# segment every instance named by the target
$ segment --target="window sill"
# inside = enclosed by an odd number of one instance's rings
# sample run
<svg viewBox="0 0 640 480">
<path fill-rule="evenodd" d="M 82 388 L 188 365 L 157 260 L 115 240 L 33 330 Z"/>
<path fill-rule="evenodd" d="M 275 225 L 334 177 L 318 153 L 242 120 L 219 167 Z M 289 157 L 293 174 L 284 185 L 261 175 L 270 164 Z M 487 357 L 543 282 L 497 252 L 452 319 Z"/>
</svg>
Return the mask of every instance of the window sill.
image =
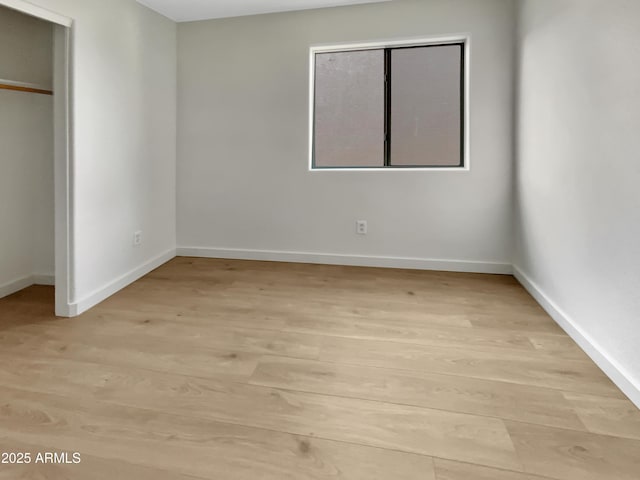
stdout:
<svg viewBox="0 0 640 480">
<path fill-rule="evenodd" d="M 326 168 L 309 168 L 309 172 L 384 172 L 388 173 L 393 172 L 393 173 L 400 172 L 470 172 L 470 167 L 399 167 L 393 168 L 391 167 L 379 168 L 361 167 L 363 168 L 351 167 L 353 168 L 345 167 L 330 167 Z"/>
</svg>

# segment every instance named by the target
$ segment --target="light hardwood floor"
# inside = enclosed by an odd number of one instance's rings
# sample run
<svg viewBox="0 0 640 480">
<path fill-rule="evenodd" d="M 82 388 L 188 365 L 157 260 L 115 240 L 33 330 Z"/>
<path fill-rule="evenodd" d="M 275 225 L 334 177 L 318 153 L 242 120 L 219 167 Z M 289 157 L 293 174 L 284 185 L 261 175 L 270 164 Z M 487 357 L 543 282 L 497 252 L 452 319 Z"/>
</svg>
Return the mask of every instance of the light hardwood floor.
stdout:
<svg viewBox="0 0 640 480">
<path fill-rule="evenodd" d="M 176 258 L 77 319 L 53 318 L 53 289 L 35 286 L 0 301 L 0 452 L 82 452 L 81 465 L 0 465 L 0 479 L 71 479 L 376 480 L 638 480 L 640 476 L 640 413 L 510 276 L 501 276 L 292 264 Z"/>
</svg>

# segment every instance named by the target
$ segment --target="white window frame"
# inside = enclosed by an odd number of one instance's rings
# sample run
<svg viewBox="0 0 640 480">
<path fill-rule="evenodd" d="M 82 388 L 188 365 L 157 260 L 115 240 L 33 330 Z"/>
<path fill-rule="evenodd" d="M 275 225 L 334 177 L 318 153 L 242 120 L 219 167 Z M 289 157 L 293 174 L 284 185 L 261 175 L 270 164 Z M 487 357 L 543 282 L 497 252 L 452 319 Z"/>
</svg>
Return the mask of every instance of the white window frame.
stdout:
<svg viewBox="0 0 640 480">
<path fill-rule="evenodd" d="M 309 52 L 309 148 L 308 169 L 312 172 L 415 172 L 470 172 L 471 157 L 470 152 L 471 139 L 470 130 L 470 90 L 471 68 L 471 34 L 455 34 L 446 36 L 435 36 L 355 43 L 330 44 L 311 46 Z M 317 53 L 326 53 L 359 50 L 369 50 L 402 47 L 455 44 L 461 43 L 464 47 L 464 136 L 463 141 L 464 151 L 463 160 L 465 165 L 453 167 L 406 167 L 402 168 L 386 167 L 352 168 L 348 167 L 314 168 L 313 164 L 314 144 L 315 98 L 315 58 Z"/>
</svg>

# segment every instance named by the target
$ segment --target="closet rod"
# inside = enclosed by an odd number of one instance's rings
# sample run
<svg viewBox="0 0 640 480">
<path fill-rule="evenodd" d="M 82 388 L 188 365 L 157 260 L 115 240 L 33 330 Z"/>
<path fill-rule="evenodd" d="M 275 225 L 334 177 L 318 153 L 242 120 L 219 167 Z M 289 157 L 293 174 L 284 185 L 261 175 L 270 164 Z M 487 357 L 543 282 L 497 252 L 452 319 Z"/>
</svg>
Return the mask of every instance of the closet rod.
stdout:
<svg viewBox="0 0 640 480">
<path fill-rule="evenodd" d="M 49 89 L 43 87 L 39 85 L 32 84 L 24 82 L 20 82 L 2 79 L 0 79 L 0 89 L 11 90 L 32 93 L 42 94 L 49 95 L 53 95 L 53 91 Z"/>
</svg>

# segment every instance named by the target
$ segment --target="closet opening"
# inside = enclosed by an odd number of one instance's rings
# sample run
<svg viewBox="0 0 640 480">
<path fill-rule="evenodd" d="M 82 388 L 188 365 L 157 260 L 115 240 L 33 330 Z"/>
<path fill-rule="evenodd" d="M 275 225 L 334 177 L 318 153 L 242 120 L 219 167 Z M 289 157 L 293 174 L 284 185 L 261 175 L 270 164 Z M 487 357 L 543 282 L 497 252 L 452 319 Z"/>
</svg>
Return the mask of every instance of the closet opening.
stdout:
<svg viewBox="0 0 640 480">
<path fill-rule="evenodd" d="M 70 316 L 70 252 L 69 243 L 70 221 L 70 158 L 69 57 L 71 34 L 71 20 L 21 0 L 0 0 L 0 299 L 22 292 L 46 306 L 48 315 Z"/>
</svg>

